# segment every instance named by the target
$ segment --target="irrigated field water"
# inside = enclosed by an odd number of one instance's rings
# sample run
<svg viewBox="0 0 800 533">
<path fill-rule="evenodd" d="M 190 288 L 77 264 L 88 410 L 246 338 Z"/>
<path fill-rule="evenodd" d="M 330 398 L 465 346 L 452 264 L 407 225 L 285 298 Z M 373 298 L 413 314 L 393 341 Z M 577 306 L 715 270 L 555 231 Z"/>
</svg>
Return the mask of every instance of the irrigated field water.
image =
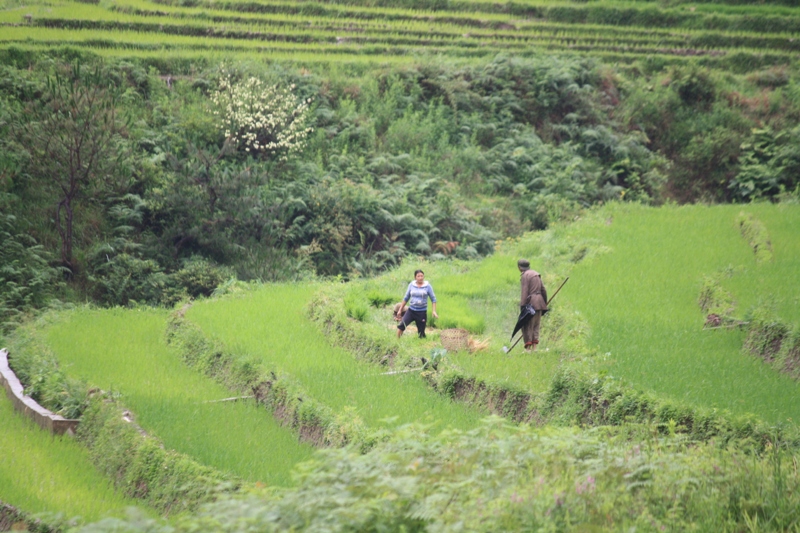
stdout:
<svg viewBox="0 0 800 533">
<path fill-rule="evenodd" d="M 198 302 L 187 313 L 187 318 L 199 325 L 204 332 L 219 339 L 234 352 L 257 357 L 299 381 L 310 396 L 338 412 L 351 407 L 368 425 L 377 426 L 385 419 L 394 419 L 398 424 L 419 421 L 440 422 L 441 427 L 469 428 L 477 425 L 480 415 L 439 395 L 415 374 L 381 375 L 385 368 L 357 361 L 353 354 L 331 346 L 318 328 L 305 315 L 306 306 L 319 285 L 267 285 L 253 293 L 217 301 Z"/>
<path fill-rule="evenodd" d="M 279 426 L 270 413 L 251 402 L 207 403 L 233 396 L 231 392 L 186 366 L 177 355 L 168 349 L 164 341 L 166 311 L 144 310 L 93 310 L 81 309 L 69 314 L 49 330 L 47 338 L 62 367 L 69 375 L 82 378 L 92 385 L 122 394 L 122 403 L 133 411 L 139 424 L 162 439 L 166 447 L 187 454 L 199 462 L 236 475 L 246 480 L 262 482 L 273 485 L 290 485 L 290 472 L 294 465 L 310 456 L 311 447 L 299 443 L 296 435 L 286 428 Z"/>
<path fill-rule="evenodd" d="M 11 402 L 7 398 L 4 391 L 0 390 L 0 501 L 32 513 L 62 514 L 68 520 L 79 517 L 84 522 L 95 521 L 107 516 L 123 517 L 125 508 L 136 504 L 113 490 L 110 480 L 103 477 L 90 462 L 87 449 L 70 437 L 55 437 L 41 429 L 30 420 L 14 412 Z"/>
<path fill-rule="evenodd" d="M 564 238 L 595 237 L 612 251 L 575 266 L 569 288 L 563 297 L 582 313 L 591 325 L 591 343 L 599 352 L 610 352 L 608 371 L 633 385 L 659 394 L 711 408 L 726 408 L 736 413 L 752 413 L 770 422 L 800 422 L 800 385 L 742 349 L 745 332 L 735 329 L 703 330 L 705 316 L 697 304 L 703 277 L 729 268 L 734 275 L 724 283 L 738 304 L 735 314 L 745 318 L 749 309 L 760 303 L 772 303 L 781 320 L 798 325 L 800 318 L 800 208 L 791 205 L 713 206 L 666 207 L 658 209 L 629 205 L 610 205 L 602 213 L 605 223 L 576 226 L 564 234 Z M 771 237 L 775 261 L 757 264 L 753 251 L 739 232 L 736 217 L 744 210 L 764 223 Z"/>
</svg>

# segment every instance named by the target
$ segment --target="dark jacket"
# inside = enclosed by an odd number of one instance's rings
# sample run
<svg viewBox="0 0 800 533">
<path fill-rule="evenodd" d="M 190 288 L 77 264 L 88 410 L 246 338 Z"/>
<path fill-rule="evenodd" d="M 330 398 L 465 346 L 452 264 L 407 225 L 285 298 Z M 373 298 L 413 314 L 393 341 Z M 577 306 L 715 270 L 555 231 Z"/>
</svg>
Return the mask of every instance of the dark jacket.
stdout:
<svg viewBox="0 0 800 533">
<path fill-rule="evenodd" d="M 540 274 L 533 270 L 529 269 L 521 272 L 521 293 L 520 306 L 531 304 L 536 311 L 544 311 L 548 310 L 547 305 L 547 292 L 541 280 Z"/>
</svg>

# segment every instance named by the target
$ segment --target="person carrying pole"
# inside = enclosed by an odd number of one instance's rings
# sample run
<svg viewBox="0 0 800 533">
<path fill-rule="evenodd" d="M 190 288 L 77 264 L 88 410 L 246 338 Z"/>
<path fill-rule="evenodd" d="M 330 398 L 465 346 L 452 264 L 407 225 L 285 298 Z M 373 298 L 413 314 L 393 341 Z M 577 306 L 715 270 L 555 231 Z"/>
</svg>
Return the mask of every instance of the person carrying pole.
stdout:
<svg viewBox="0 0 800 533">
<path fill-rule="evenodd" d="M 539 342 L 539 335 L 541 318 L 548 310 L 547 301 L 548 301 L 546 289 L 543 284 L 539 273 L 531 269 L 529 261 L 525 259 L 520 259 L 517 264 L 520 272 L 521 290 L 520 307 L 523 311 L 529 304 L 535 311 L 532 317 L 522 326 L 522 333 L 524 341 L 524 346 L 526 351 L 535 350 L 536 346 Z"/>
</svg>

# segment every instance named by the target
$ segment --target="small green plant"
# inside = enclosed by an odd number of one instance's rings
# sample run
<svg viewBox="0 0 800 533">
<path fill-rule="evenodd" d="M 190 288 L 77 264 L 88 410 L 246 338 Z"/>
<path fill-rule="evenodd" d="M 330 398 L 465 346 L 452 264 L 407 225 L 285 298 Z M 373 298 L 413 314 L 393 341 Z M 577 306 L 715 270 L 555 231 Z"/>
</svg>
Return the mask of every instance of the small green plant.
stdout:
<svg viewBox="0 0 800 533">
<path fill-rule="evenodd" d="M 366 318 L 368 316 L 369 310 L 368 306 L 364 300 L 356 295 L 350 294 L 345 297 L 344 303 L 347 316 L 356 320 L 363 322 Z"/>
<path fill-rule="evenodd" d="M 376 290 L 371 291 L 367 292 L 366 297 L 370 304 L 371 305 L 376 308 L 381 308 L 394 302 L 396 297 L 386 294 Z"/>
<path fill-rule="evenodd" d="M 470 302 L 466 298 L 457 296 L 449 296 L 446 298 L 440 298 L 437 307 L 439 318 L 435 318 L 429 313 L 428 320 L 430 325 L 440 329 L 461 328 L 475 334 L 480 334 L 484 332 L 485 328 L 485 319 L 480 315 L 470 309 Z"/>
<path fill-rule="evenodd" d="M 757 262 L 760 263 L 772 261 L 773 257 L 772 245 L 768 231 L 764 223 L 754 217 L 752 213 L 741 212 L 738 217 L 737 221 L 742 237 L 746 240 L 753 250 Z"/>
</svg>

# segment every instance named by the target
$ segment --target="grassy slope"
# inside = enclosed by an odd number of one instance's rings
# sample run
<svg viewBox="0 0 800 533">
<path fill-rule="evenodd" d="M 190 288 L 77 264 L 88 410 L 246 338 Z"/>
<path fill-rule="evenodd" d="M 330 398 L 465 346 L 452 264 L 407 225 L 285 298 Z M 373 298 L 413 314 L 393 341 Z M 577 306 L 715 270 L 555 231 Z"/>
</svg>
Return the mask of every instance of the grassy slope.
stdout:
<svg viewBox="0 0 800 533">
<path fill-rule="evenodd" d="M 800 278 L 799 245 L 796 228 L 800 228 L 800 209 L 796 206 L 689 206 L 654 209 L 630 205 L 612 205 L 603 212 L 610 224 L 573 227 L 576 235 L 596 237 L 612 248 L 612 252 L 575 266 L 570 289 L 563 297 L 584 313 L 592 327 L 591 342 L 600 352 L 611 352 L 607 370 L 637 386 L 698 405 L 729 409 L 737 413 L 751 412 L 770 422 L 800 421 L 800 385 L 741 350 L 744 333 L 736 330 L 702 330 L 704 316 L 697 304 L 702 277 L 729 266 L 744 267 L 727 284 L 740 305 L 736 313 L 742 314 L 761 299 L 770 297 L 776 301 L 782 319 L 798 323 L 800 286 L 792 281 Z M 741 210 L 754 213 L 770 230 L 776 258 L 773 264 L 756 265 L 752 251 L 739 234 L 735 218 Z"/>
<path fill-rule="evenodd" d="M 755 305 L 770 300 L 782 321 L 800 325 L 800 285 L 791 282 L 800 278 L 799 207 L 790 205 L 696 206 L 653 208 L 631 205 L 610 205 L 572 225 L 558 226 L 544 233 L 530 235 L 478 264 L 439 262 L 423 266 L 439 298 L 440 315 L 445 315 L 449 299 L 468 298 L 471 311 L 485 317 L 485 332 L 475 337 L 491 340 L 488 349 L 475 353 L 450 353 L 448 358 L 467 373 L 494 382 L 503 382 L 534 392 L 545 390 L 561 361 L 581 350 L 580 342 L 553 342 L 554 326 L 567 318 L 565 334 L 580 336 L 588 330 L 591 351 L 611 356 L 592 358 L 593 365 L 637 387 L 699 406 L 729 409 L 737 414 L 752 413 L 769 422 L 800 420 L 799 385 L 742 350 L 743 330 L 703 330 L 704 315 L 697 303 L 703 277 L 732 266 L 736 274 L 723 282 L 737 302 L 737 315 L 742 317 Z M 542 274 L 552 295 L 565 274 L 572 278 L 543 322 L 541 351 L 528 355 L 517 347 L 510 357 L 502 353 L 517 312 L 518 280 L 515 259 L 527 256 Z M 753 252 L 738 231 L 737 216 L 742 211 L 751 213 L 768 227 L 776 259 L 771 263 L 756 265 Z M 363 292 L 377 291 L 400 294 L 416 265 L 408 265 L 364 284 Z M 363 324 L 375 334 L 392 323 L 388 311 L 371 311 Z M 590 246 L 587 259 L 574 265 L 567 259 L 585 246 Z"/>
<path fill-rule="evenodd" d="M 382 419 L 395 418 L 400 424 L 415 421 L 445 421 L 448 426 L 463 428 L 475 427 L 480 416 L 438 395 L 414 374 L 383 376 L 379 367 L 358 361 L 344 350 L 331 347 L 315 325 L 305 316 L 305 308 L 318 287 L 313 285 L 270 285 L 238 298 L 199 302 L 188 311 L 187 318 L 196 323 L 208 334 L 218 338 L 235 352 L 260 358 L 298 380 L 310 396 L 339 412 L 351 406 L 367 424 L 375 427 Z"/>
<path fill-rule="evenodd" d="M 124 509 L 135 504 L 114 491 L 108 480 L 103 478 L 93 467 L 89 460 L 87 450 L 70 437 L 55 437 L 39 428 L 30 420 L 14 413 L 11 403 L 3 392 L 0 396 L 0 488 L 0 501 L 15 506 L 28 513 L 67 513 L 66 518 L 78 517 L 85 522 L 95 521 L 106 516 L 124 516 Z"/>
<path fill-rule="evenodd" d="M 122 402 L 134 412 L 140 424 L 160 437 L 168 448 L 187 454 L 202 463 L 232 473 L 246 480 L 263 482 L 273 485 L 291 485 L 290 471 L 297 462 L 307 459 L 311 453 L 310 447 L 299 443 L 292 432 L 279 426 L 270 414 L 248 402 L 203 403 L 207 401 L 231 397 L 230 392 L 185 366 L 163 343 L 166 311 L 116 309 L 100 311 L 82 309 L 69 314 L 66 320 L 57 323 L 48 331 L 48 340 L 62 367 L 71 375 L 80 377 L 95 386 L 123 393 Z"/>
<path fill-rule="evenodd" d="M 508 247 L 479 262 L 446 261 L 432 262 L 406 261 L 401 267 L 375 279 L 350 284 L 349 293 L 365 295 L 374 292 L 391 296 L 400 301 L 416 268 L 423 269 L 437 296 L 437 310 L 442 323 L 454 316 L 477 316 L 483 319 L 484 332 L 470 334 L 475 340 L 489 342 L 488 348 L 473 354 L 462 351 L 448 353 L 447 358 L 468 373 L 495 382 L 504 382 L 526 390 L 542 390 L 548 385 L 563 353 L 552 344 L 534 357 L 525 354 L 519 344 L 509 356 L 501 350 L 504 345 L 510 346 L 509 337 L 519 312 L 519 273 L 516 266 L 518 256 L 534 257 L 541 254 L 541 234 L 532 234 Z M 371 308 L 362 325 L 374 336 L 390 335 L 396 324 L 391 317 L 391 310 Z M 400 348 L 421 351 L 415 344 L 421 344 L 427 349 L 441 346 L 436 329 L 429 329 L 428 341 L 421 341 L 404 336 Z M 552 272 L 545 272 L 545 278 L 555 285 L 557 277 Z M 443 327 L 462 327 L 459 323 Z"/>
</svg>

